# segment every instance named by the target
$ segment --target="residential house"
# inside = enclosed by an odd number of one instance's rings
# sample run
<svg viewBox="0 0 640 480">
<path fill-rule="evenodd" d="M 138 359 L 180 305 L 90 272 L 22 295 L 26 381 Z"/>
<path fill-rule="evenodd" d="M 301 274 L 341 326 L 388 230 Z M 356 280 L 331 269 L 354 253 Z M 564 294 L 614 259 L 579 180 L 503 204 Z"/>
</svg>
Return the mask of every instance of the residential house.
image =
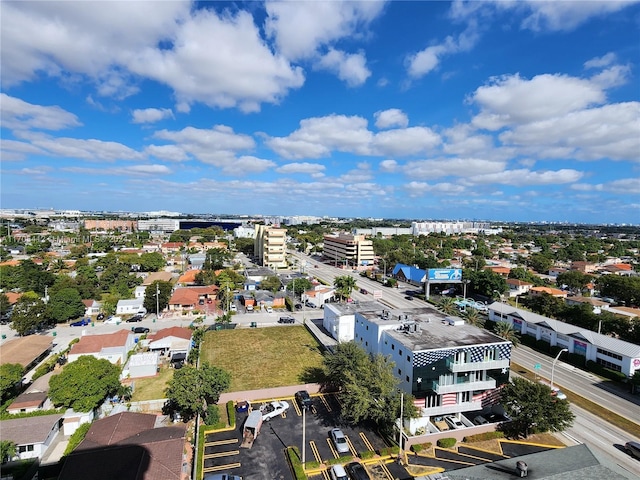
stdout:
<svg viewBox="0 0 640 480">
<path fill-rule="evenodd" d="M 85 313 L 84 315 L 88 317 L 97 315 L 101 312 L 102 304 L 101 302 L 91 299 L 81 300 L 85 306 Z"/>
<path fill-rule="evenodd" d="M 191 286 L 195 285 L 196 281 L 196 275 L 202 270 L 193 268 L 186 271 L 181 275 L 177 281 L 177 284 L 181 286 Z"/>
<path fill-rule="evenodd" d="M 166 255 L 169 254 L 174 254 L 180 252 L 183 247 L 184 247 L 184 243 L 182 242 L 166 242 L 168 243 L 163 243 L 160 248 L 162 253 Z"/>
<path fill-rule="evenodd" d="M 597 299 L 592 297 L 573 296 L 571 297 L 565 297 L 565 304 L 569 306 L 580 305 L 589 305 L 594 313 L 599 314 L 603 308 L 609 307 L 608 303 Z"/>
<path fill-rule="evenodd" d="M 507 278 L 509 274 L 511 269 L 507 267 L 501 266 L 487 266 L 483 268 L 486 270 L 492 271 L 492 272 L 505 278 Z"/>
<path fill-rule="evenodd" d="M 604 309 L 614 314 L 630 318 L 640 317 L 640 309 L 636 308 L 620 306 L 610 306 L 608 307 L 604 307 Z"/>
<path fill-rule="evenodd" d="M 604 274 L 613 274 L 621 276 L 631 276 L 635 274 L 633 270 L 632 265 L 625 263 L 617 263 L 615 264 L 606 265 L 600 269 L 600 272 Z"/>
<path fill-rule="evenodd" d="M 587 274 L 595 273 L 597 269 L 597 265 L 593 263 L 584 261 L 572 261 L 570 269 L 575 270 Z"/>
<path fill-rule="evenodd" d="M 187 312 L 199 309 L 206 304 L 215 304 L 219 287 L 214 284 L 209 286 L 199 286 L 181 287 L 174 290 L 168 303 L 168 309 L 172 312 Z"/>
<path fill-rule="evenodd" d="M 128 299 L 123 299 L 118 301 L 116 308 L 116 315 L 125 315 L 146 314 L 146 310 L 144 306 L 144 296 L 140 298 Z"/>
<path fill-rule="evenodd" d="M 635 371 L 640 370 L 640 346 L 582 328 L 521 309 L 499 302 L 495 302 L 489 306 L 489 319 L 493 321 L 502 321 L 511 324 L 515 330 L 523 335 L 528 335 L 547 342 L 552 346 L 567 348 L 570 353 L 584 356 L 586 361 L 590 360 L 612 370 L 621 372 L 630 377 Z"/>
<path fill-rule="evenodd" d="M 27 336 L 7 341 L 2 344 L 2 354 L 0 357 L 0 365 L 7 363 L 20 364 L 27 371 L 36 365 L 41 361 L 48 356 L 53 346 L 53 338 L 48 336 L 34 335 Z"/>
<path fill-rule="evenodd" d="M 129 412 L 122 412 L 93 422 L 82 443 L 66 459 L 58 476 L 58 480 L 110 480 L 114 479 L 123 480 L 182 480 L 183 467 L 187 462 L 186 451 L 191 450 L 186 440 L 186 426 L 182 424 L 167 426 L 157 425 L 158 416 L 149 414 Z"/>
<path fill-rule="evenodd" d="M 50 415 L 21 418 L 0 421 L 0 429 L 3 441 L 13 441 L 17 447 L 17 459 L 24 460 L 34 458 L 41 458 L 46 454 L 52 443 L 58 434 L 62 424 L 62 414 L 59 413 Z"/>
<path fill-rule="evenodd" d="M 86 355 L 90 355 L 100 359 L 107 359 L 113 364 L 124 364 L 129 352 L 135 347 L 136 338 L 132 331 L 123 329 L 113 333 L 96 335 L 85 335 L 81 337 L 79 342 L 75 343 L 71 348 L 67 356 L 69 362 L 75 361 L 81 356 Z"/>
<path fill-rule="evenodd" d="M 566 268 L 560 267 L 551 267 L 548 272 L 548 276 L 552 278 L 557 278 L 558 275 L 564 273 L 568 271 Z"/>
<path fill-rule="evenodd" d="M 549 287 L 545 287 L 539 286 L 541 287 L 531 287 L 529 290 L 529 296 L 540 296 L 546 294 L 553 296 L 557 298 L 567 298 L 568 292 L 558 289 Z"/>
<path fill-rule="evenodd" d="M 506 280 L 509 288 L 509 292 L 508 293 L 509 297 L 515 297 L 521 295 L 527 294 L 534 285 L 532 283 L 516 279 L 510 278 Z"/>
<path fill-rule="evenodd" d="M 7 409 L 8 414 L 28 413 L 39 410 L 48 410 L 53 408 L 53 404 L 48 397 L 49 385 L 49 381 L 51 377 L 59 372 L 52 371 L 38 378 L 24 390 L 24 392 L 17 396 Z"/>
<path fill-rule="evenodd" d="M 168 358 L 172 358 L 178 354 L 184 354 L 186 358 L 192 347 L 192 338 L 193 332 L 190 328 L 178 327 L 177 326 L 159 330 L 155 333 L 149 334 L 145 343 L 150 352 L 156 352 Z"/>
</svg>

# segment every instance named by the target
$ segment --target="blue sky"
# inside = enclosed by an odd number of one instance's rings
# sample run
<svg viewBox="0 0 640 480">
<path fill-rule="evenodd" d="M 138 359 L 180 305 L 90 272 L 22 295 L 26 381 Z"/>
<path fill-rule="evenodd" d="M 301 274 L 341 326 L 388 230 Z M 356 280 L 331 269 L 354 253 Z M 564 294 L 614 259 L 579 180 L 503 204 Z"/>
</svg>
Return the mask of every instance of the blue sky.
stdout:
<svg viewBox="0 0 640 480">
<path fill-rule="evenodd" d="M 640 4 L 636 2 L 592 1 L 408 2 L 168 2 L 1 2 L 1 207 L 144 211 L 165 210 L 190 213 L 290 215 L 431 219 L 479 219 L 503 221 L 560 221 L 594 223 L 640 223 Z"/>
</svg>

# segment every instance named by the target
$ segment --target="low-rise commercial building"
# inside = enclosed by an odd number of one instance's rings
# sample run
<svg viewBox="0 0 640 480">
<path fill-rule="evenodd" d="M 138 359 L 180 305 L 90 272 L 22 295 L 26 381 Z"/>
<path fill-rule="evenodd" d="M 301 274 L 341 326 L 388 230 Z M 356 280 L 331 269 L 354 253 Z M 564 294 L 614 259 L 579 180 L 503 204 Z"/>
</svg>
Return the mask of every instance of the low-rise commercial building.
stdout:
<svg viewBox="0 0 640 480">
<path fill-rule="evenodd" d="M 328 260 L 334 261 L 338 264 L 347 263 L 352 266 L 373 265 L 375 257 L 373 247 L 373 242 L 366 239 L 364 235 L 360 235 L 339 234 L 337 235 L 324 235 L 324 245 L 323 256 Z"/>
</svg>

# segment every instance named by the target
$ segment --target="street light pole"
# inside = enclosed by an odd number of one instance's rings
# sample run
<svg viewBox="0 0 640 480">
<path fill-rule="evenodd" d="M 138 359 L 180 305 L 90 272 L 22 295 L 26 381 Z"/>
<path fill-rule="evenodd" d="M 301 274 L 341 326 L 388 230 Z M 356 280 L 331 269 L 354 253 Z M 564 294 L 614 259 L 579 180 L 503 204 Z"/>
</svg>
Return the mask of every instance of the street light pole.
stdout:
<svg viewBox="0 0 640 480">
<path fill-rule="evenodd" d="M 553 391 L 554 377 L 554 372 L 556 363 L 563 352 L 568 352 L 568 348 L 563 348 L 565 349 L 560 350 L 556 356 L 552 364 L 550 386 Z"/>
<path fill-rule="evenodd" d="M 306 411 L 306 407 L 302 407 L 303 420 L 302 441 L 302 461 L 303 467 L 306 462 Z"/>
<path fill-rule="evenodd" d="M 156 318 L 159 318 L 159 285 L 160 284 L 156 283 Z"/>
</svg>

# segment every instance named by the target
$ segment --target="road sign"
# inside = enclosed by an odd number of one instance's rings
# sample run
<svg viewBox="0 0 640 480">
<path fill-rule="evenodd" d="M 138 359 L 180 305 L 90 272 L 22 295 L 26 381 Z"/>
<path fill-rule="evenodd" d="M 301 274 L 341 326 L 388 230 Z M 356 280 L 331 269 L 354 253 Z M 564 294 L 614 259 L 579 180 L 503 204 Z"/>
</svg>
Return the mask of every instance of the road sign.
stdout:
<svg viewBox="0 0 640 480">
<path fill-rule="evenodd" d="M 382 297 L 382 291 L 380 290 L 374 290 L 373 293 L 373 298 L 376 299 L 381 299 Z"/>
</svg>

